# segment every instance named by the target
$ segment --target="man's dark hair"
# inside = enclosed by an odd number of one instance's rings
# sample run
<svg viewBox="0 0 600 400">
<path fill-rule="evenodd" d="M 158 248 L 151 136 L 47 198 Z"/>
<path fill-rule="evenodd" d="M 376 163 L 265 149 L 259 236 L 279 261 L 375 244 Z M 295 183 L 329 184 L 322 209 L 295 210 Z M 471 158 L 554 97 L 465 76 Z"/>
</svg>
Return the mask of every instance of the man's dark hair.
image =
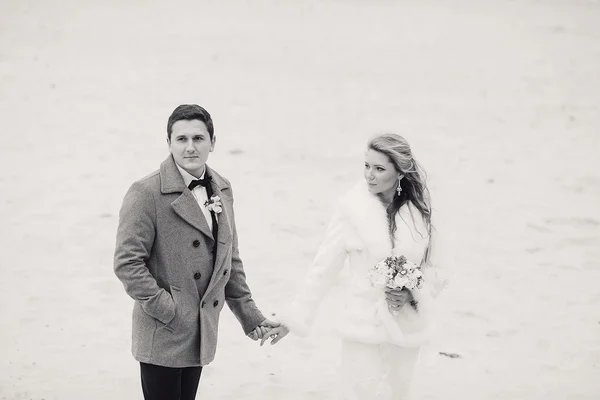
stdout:
<svg viewBox="0 0 600 400">
<path fill-rule="evenodd" d="M 174 123 L 180 120 L 201 120 L 206 126 L 211 140 L 213 139 L 214 131 L 213 121 L 209 113 L 201 106 L 194 104 L 185 104 L 177 107 L 170 116 L 167 123 L 167 133 L 169 141 L 171 140 L 172 131 L 172 127 Z"/>
</svg>

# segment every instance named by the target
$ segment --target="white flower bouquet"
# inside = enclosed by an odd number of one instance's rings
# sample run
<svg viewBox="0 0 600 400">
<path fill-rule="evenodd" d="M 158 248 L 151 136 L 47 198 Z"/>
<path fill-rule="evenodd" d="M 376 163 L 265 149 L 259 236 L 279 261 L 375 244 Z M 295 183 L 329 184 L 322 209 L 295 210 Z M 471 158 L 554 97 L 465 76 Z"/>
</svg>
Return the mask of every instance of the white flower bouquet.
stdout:
<svg viewBox="0 0 600 400">
<path fill-rule="evenodd" d="M 371 285 L 377 287 L 395 289 L 406 289 L 410 291 L 417 289 L 421 289 L 423 284 L 423 274 L 419 266 L 412 262 L 407 260 L 405 256 L 390 256 L 385 259 L 377 263 L 374 267 L 369 270 L 369 277 Z M 412 300 L 410 304 L 417 311 L 417 304 L 416 300 Z"/>
</svg>

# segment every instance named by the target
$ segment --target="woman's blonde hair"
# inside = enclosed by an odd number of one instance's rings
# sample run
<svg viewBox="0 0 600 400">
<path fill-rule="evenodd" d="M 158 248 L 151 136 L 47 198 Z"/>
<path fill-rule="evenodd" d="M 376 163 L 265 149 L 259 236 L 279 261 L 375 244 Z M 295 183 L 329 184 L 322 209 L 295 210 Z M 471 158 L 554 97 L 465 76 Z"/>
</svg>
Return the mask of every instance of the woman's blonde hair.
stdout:
<svg viewBox="0 0 600 400">
<path fill-rule="evenodd" d="M 392 239 L 397 228 L 395 216 L 403 205 L 409 202 L 420 212 L 427 229 L 427 234 L 430 238 L 432 229 L 431 218 L 431 210 L 430 195 L 426 183 L 426 173 L 414 157 L 410 146 L 404 137 L 393 133 L 377 134 L 368 141 L 367 148 L 382 153 L 386 155 L 399 173 L 405 176 L 400 182 L 401 192 L 394 195 L 393 201 L 387 208 L 387 213 L 390 232 Z M 428 261 L 429 247 L 425 255 L 424 261 Z"/>
</svg>

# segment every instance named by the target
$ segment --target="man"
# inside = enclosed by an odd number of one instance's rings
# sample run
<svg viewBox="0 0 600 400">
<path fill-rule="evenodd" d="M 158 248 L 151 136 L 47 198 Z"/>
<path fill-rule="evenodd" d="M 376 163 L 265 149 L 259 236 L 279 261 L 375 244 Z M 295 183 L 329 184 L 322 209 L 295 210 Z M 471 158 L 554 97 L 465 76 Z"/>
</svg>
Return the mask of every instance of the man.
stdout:
<svg viewBox="0 0 600 400">
<path fill-rule="evenodd" d="M 241 324 L 245 333 L 254 340 L 261 338 L 269 327 L 278 326 L 262 315 L 252 299 L 239 254 L 233 206 L 233 195 L 229 181 L 207 166 L 206 162 L 216 143 L 212 118 L 205 109 L 197 105 L 181 105 L 174 110 L 167 123 L 167 138 L 170 154 L 157 171 L 134 183 L 125 196 L 120 213 L 114 261 L 115 273 L 123 284 L 128 295 L 134 298 L 132 354 L 140 362 L 142 389 L 146 400 L 194 400 L 202 369 L 215 357 L 220 312 L 226 302 Z"/>
</svg>

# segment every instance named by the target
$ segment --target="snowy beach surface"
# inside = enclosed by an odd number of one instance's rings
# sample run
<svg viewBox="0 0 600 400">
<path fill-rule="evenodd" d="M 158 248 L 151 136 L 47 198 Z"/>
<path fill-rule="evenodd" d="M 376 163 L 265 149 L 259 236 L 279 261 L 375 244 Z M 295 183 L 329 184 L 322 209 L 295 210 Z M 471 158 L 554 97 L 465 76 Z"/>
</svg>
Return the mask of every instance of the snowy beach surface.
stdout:
<svg viewBox="0 0 600 400">
<path fill-rule="evenodd" d="M 422 0 L 192 1 L 160 2 L 4 0 L 0 2 L 0 212 L 2 248 L 0 255 L 0 399 L 70 400 L 141 399 L 138 365 L 130 355 L 132 302 L 113 273 L 112 262 L 119 206 L 130 183 L 154 170 L 167 155 L 165 123 L 173 108 L 182 103 L 200 103 L 213 115 L 218 143 L 208 163 L 229 178 L 234 188 L 240 250 L 255 300 L 266 315 L 276 310 L 296 288 L 316 252 L 337 197 L 362 176 L 363 148 L 370 134 L 388 130 L 403 134 L 428 172 L 429 181 L 452 282 L 442 298 L 435 351 L 460 355 L 458 359 L 440 355 L 419 367 L 414 383 L 414 399 L 599 400 L 600 394 L 600 2 L 588 0 Z M 217 359 L 204 370 L 198 399 L 334 399 L 339 343 L 327 322 L 333 301 L 330 295 L 319 312 L 318 325 L 310 338 L 288 337 L 278 345 L 262 347 L 246 338 L 229 309 L 223 311 Z"/>
</svg>

